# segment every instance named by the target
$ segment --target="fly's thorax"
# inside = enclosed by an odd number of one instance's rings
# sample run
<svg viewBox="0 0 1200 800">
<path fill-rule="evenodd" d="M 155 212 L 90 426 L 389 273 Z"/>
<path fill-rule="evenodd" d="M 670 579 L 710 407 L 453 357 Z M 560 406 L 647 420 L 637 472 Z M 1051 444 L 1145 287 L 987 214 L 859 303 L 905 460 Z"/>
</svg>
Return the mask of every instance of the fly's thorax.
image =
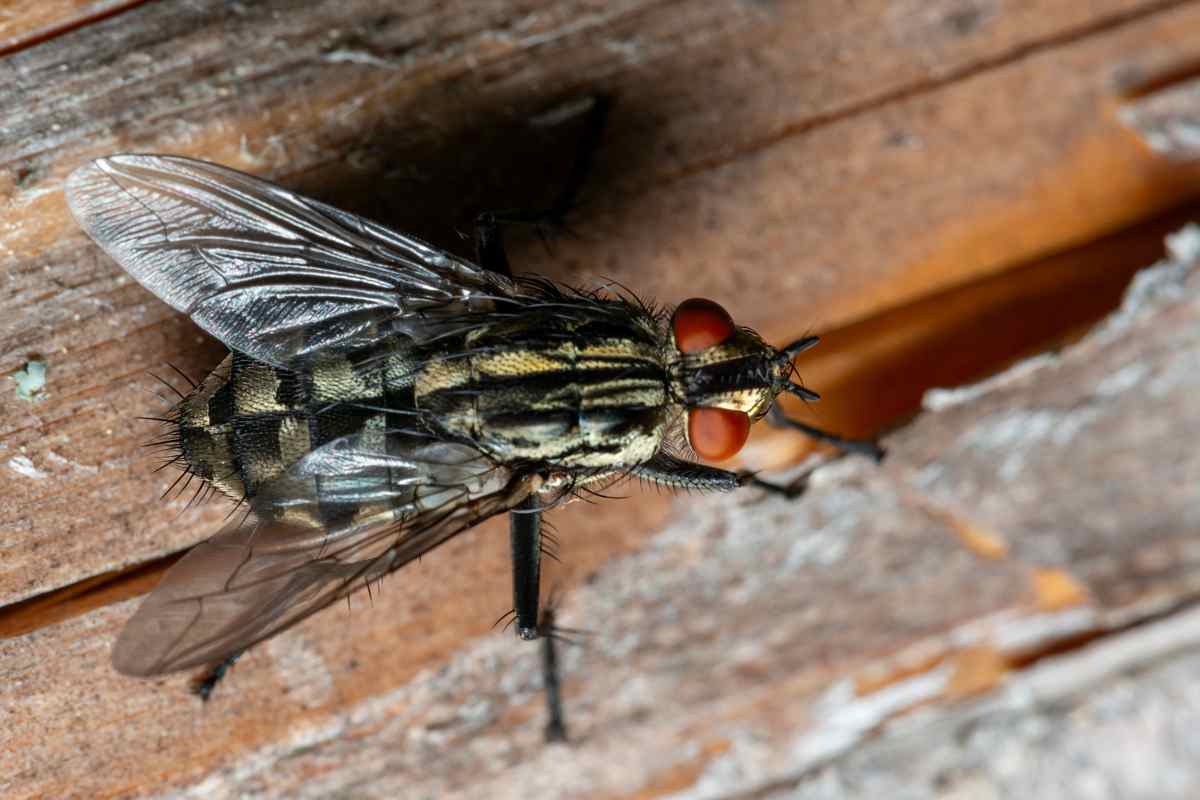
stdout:
<svg viewBox="0 0 1200 800">
<path fill-rule="evenodd" d="M 666 427 L 669 401 L 664 347 L 660 336 L 642 319 L 610 313 L 573 317 L 555 314 L 527 314 L 474 329 L 453 346 L 427 358 L 415 384 L 415 404 L 450 435 L 471 441 L 500 462 L 525 461 L 581 469 L 614 469 L 647 461 L 660 448 Z"/>
</svg>

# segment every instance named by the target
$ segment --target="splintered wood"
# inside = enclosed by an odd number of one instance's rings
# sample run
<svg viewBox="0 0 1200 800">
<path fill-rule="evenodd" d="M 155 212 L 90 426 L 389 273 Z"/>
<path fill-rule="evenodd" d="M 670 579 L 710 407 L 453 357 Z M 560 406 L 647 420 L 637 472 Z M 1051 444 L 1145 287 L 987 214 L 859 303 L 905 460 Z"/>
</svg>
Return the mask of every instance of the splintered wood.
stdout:
<svg viewBox="0 0 1200 800">
<path fill-rule="evenodd" d="M 142 2 L 13 3 L 0 12 L 0 625 L 0 793 L 14 797 L 165 795 L 568 797 L 885 795 L 898 780 L 922 797 L 958 791 L 1033 796 L 1100 776 L 1133 793 L 1170 795 L 1169 780 L 1200 782 L 1196 760 L 1182 759 L 1168 705 L 1200 636 L 1187 608 L 1200 593 L 1199 318 L 1194 230 L 1175 238 L 1172 259 L 1138 277 L 1119 312 L 1071 345 L 1118 301 L 1129 275 L 1158 258 L 1162 236 L 1194 216 L 1200 183 L 1193 145 L 1199 118 L 1200 4 L 1151 0 L 1008 4 L 954 0 L 856 3 L 426 2 Z M 616 103 L 573 229 L 544 248 L 532 234 L 512 241 L 515 268 L 590 287 L 611 279 L 661 303 L 708 295 L 776 343 L 808 333 L 831 334 L 798 364 L 807 385 L 824 395 L 804 419 L 855 434 L 895 426 L 884 467 L 846 459 L 816 471 L 808 497 L 793 503 L 755 493 L 679 500 L 624 487 L 627 498 L 555 511 L 562 564 L 553 566 L 562 623 L 594 633 L 562 654 L 571 745 L 544 745 L 537 649 L 489 627 L 512 602 L 502 519 L 468 532 L 345 607 L 334 607 L 247 654 L 206 707 L 186 692 L 187 675 L 143 682 L 116 676 L 108 663 L 112 640 L 168 558 L 216 530 L 229 507 L 158 496 L 169 483 L 140 446 L 155 430 L 133 417 L 158 413 L 170 363 L 196 378 L 221 360 L 223 348 L 126 277 L 70 221 L 61 181 L 87 158 L 122 151 L 179 152 L 253 172 L 469 255 L 465 231 L 480 210 L 537 206 L 559 188 L 579 134 L 569 109 L 599 91 Z M 1097 709 L 1113 686 L 1147 701 L 1145 749 L 1163 769 L 1117 779 L 1113 768 L 1079 769 L 1064 737 L 1019 778 L 995 765 L 988 742 L 1009 741 L 1014 764 L 1040 753 L 1021 719 L 1084 738 L 1097 732 L 1062 708 Z M 756 436 L 747 462 L 784 468 L 805 452 L 797 434 Z M 966 390 L 928 396 L 930 386 L 974 380 L 1049 346 L 1058 351 Z M 1181 701 L 1180 721 L 1200 713 Z"/>
</svg>

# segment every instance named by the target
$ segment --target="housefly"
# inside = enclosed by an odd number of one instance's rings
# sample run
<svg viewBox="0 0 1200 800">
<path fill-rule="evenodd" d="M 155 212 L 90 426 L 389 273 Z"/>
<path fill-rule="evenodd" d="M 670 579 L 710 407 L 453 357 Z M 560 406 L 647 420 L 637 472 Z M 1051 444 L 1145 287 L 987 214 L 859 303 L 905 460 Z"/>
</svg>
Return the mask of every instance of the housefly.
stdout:
<svg viewBox="0 0 1200 800">
<path fill-rule="evenodd" d="M 566 288 L 541 277 L 512 277 L 492 217 L 480 218 L 476 264 L 362 218 L 222 166 L 175 156 L 117 155 L 90 162 L 69 176 L 65 194 L 76 220 L 136 281 L 228 346 L 230 354 L 168 413 L 168 438 L 180 468 L 246 508 L 173 566 L 121 632 L 112 656 L 117 671 L 140 677 L 217 664 L 216 676 L 237 654 L 421 556 L 464 530 L 502 512 L 511 515 L 515 629 L 521 639 L 538 638 L 542 512 L 579 494 L 627 477 L 685 490 L 732 490 L 760 479 L 696 462 L 728 460 L 742 448 L 753 422 L 767 416 L 848 450 L 878 458 L 882 452 L 870 442 L 843 439 L 783 417 L 772 405 L 780 392 L 816 399 L 796 382 L 791 358 L 817 341 L 811 336 L 776 350 L 710 300 L 690 299 L 671 309 L 655 307 L 626 294 Z"/>
</svg>

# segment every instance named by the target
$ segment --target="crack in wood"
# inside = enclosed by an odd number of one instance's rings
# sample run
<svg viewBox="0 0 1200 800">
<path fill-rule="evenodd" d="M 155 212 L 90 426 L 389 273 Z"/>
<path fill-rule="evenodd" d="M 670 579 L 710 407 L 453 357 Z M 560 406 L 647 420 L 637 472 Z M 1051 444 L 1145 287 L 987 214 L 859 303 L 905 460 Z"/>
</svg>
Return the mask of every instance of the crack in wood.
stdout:
<svg viewBox="0 0 1200 800">
<path fill-rule="evenodd" d="M 5 42 L 0 42 L 0 58 L 11 55 L 104 20 L 123 14 L 151 1 L 149 0 L 127 0 L 114 6 L 101 9 L 14 37 Z"/>
<path fill-rule="evenodd" d="M 97 608 L 117 603 L 146 593 L 156 585 L 162 574 L 182 556 L 181 551 L 123 569 L 96 575 L 66 586 L 0 608 L 0 639 L 18 637 L 87 613 Z"/>
</svg>

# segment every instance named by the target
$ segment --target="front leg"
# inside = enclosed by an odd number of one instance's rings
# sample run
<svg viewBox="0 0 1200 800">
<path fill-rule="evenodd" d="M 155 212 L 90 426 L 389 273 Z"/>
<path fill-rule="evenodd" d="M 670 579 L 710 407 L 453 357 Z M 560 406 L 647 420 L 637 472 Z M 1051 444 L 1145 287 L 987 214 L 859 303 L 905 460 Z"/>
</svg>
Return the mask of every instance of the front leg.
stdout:
<svg viewBox="0 0 1200 800">
<path fill-rule="evenodd" d="M 659 453 L 649 461 L 630 470 L 631 475 L 669 488 L 702 491 L 732 491 L 743 486 L 754 486 L 791 498 L 799 497 L 807 489 L 808 472 L 789 484 L 784 485 L 772 483 L 760 478 L 750 470 L 734 472 L 689 461 L 665 454 Z"/>
</svg>

